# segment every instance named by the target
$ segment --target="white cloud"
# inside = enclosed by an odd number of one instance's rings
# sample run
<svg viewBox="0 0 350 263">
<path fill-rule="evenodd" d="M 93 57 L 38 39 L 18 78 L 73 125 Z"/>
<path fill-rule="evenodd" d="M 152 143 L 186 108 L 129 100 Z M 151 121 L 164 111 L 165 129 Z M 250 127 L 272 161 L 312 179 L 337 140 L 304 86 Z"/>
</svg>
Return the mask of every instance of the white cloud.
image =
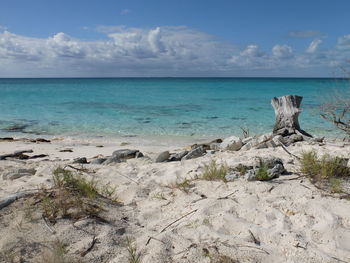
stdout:
<svg viewBox="0 0 350 263">
<path fill-rule="evenodd" d="M 307 53 L 315 53 L 317 51 L 318 47 L 322 42 L 322 40 L 318 39 L 316 39 L 312 41 L 309 46 L 306 50 Z"/>
<path fill-rule="evenodd" d="M 339 38 L 338 39 L 337 48 L 343 50 L 350 50 L 350 34 L 346 35 L 345 35 Z"/>
<path fill-rule="evenodd" d="M 318 47 L 322 41 L 318 39 L 312 41 L 306 52 L 296 53 L 289 45 L 275 45 L 270 52 L 265 52 L 256 43 L 240 48 L 230 43 L 219 40 L 213 36 L 184 26 L 171 26 L 151 28 L 127 28 L 122 26 L 106 27 L 101 26 L 97 29 L 107 35 L 105 40 L 88 41 L 75 38 L 61 32 L 47 38 L 32 38 L 11 33 L 7 31 L 0 33 L 0 77 L 69 76 L 172 76 L 219 76 L 264 75 L 302 73 L 307 74 L 306 68 L 310 69 L 323 66 L 323 71 L 332 74 L 331 66 L 340 65 L 350 56 L 350 35 L 346 35 L 338 39 L 338 44 L 334 49 L 319 51 Z"/>
<path fill-rule="evenodd" d="M 291 47 L 287 45 L 276 45 L 272 48 L 272 52 L 273 56 L 274 56 L 281 59 L 288 59 L 293 57 L 293 51 Z"/>
<path fill-rule="evenodd" d="M 125 9 L 121 10 L 120 14 L 122 15 L 126 15 L 130 13 L 131 11 L 128 9 Z"/>
</svg>

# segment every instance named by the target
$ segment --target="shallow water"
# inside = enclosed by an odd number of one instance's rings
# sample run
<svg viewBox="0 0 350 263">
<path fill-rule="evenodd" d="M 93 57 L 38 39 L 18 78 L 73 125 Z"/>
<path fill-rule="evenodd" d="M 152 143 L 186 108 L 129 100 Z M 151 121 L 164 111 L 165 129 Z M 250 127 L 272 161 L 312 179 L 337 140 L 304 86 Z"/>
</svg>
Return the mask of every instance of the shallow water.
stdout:
<svg viewBox="0 0 350 263">
<path fill-rule="evenodd" d="M 242 133 L 240 127 L 248 127 L 252 135 L 271 131 L 274 123 L 274 112 L 270 102 L 272 97 L 291 94 L 304 96 L 302 104 L 303 111 L 300 116 L 300 123 L 302 128 L 312 134 L 318 135 L 335 136 L 336 132 L 332 126 L 319 117 L 317 109 L 321 95 L 332 93 L 335 88 L 342 90 L 348 89 L 348 82 L 342 80 L 326 79 L 252 78 L 114 78 L 110 79 L 0 79 L 0 131 L 2 135 L 26 134 L 45 135 L 79 135 L 83 134 L 95 136 L 142 135 L 209 136 L 222 136 Z"/>
</svg>

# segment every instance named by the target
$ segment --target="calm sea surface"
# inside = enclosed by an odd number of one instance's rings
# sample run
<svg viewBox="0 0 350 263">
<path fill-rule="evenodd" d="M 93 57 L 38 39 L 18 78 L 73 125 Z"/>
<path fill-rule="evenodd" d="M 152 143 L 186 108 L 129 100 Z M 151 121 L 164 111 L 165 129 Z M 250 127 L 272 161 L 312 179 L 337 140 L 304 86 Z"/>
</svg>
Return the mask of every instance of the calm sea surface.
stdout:
<svg viewBox="0 0 350 263">
<path fill-rule="evenodd" d="M 343 80 L 325 79 L 251 78 L 117 78 L 113 79 L 0 79 L 0 134 L 16 136 L 21 134 L 48 135 L 90 135 L 94 136 L 143 135 L 222 136 L 235 134 L 241 136 L 241 127 L 248 127 L 252 135 L 271 131 L 274 123 L 274 112 L 270 102 L 272 97 L 290 94 L 300 95 L 304 97 L 302 103 L 303 111 L 300 116 L 300 123 L 302 128 L 312 134 L 334 136 L 335 132 L 331 125 L 320 118 L 317 109 L 323 95 L 327 97 L 336 89 L 344 90 L 348 88 L 348 82 Z"/>
</svg>

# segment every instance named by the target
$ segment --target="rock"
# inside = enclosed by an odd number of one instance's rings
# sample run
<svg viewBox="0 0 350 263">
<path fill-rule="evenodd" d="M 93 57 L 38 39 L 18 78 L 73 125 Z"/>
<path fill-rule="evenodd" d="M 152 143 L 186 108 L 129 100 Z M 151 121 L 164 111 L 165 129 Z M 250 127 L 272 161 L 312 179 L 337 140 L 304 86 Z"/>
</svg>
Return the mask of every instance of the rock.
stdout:
<svg viewBox="0 0 350 263">
<path fill-rule="evenodd" d="M 34 151 L 30 149 L 29 150 L 25 150 L 15 151 L 14 153 L 10 154 L 8 154 L 0 155 L 0 160 L 5 160 L 7 158 L 14 158 L 23 159 L 27 159 L 30 157 L 26 155 L 23 154 L 26 153 L 31 153 Z"/>
<path fill-rule="evenodd" d="M 182 161 L 180 160 L 190 152 L 188 151 L 184 151 L 179 153 L 173 154 L 171 154 L 169 158 L 169 161 Z"/>
<path fill-rule="evenodd" d="M 104 165 L 108 165 L 112 163 L 120 163 L 121 161 L 121 159 L 117 157 L 112 157 L 114 156 L 107 158 L 108 159 L 104 161 L 103 164 Z"/>
<path fill-rule="evenodd" d="M 106 158 L 98 158 L 91 160 L 90 164 L 95 164 L 99 165 L 103 163 L 108 159 Z"/>
<path fill-rule="evenodd" d="M 170 155 L 169 151 L 163 151 L 165 152 L 161 152 L 157 157 L 155 161 L 157 163 L 168 161 L 168 160 L 170 156 Z"/>
<path fill-rule="evenodd" d="M 258 149 L 266 148 L 268 147 L 266 143 L 272 139 L 273 137 L 272 133 L 268 133 L 263 135 L 262 135 L 252 139 L 248 143 L 243 146 L 241 150 L 249 150 L 253 148 Z"/>
<path fill-rule="evenodd" d="M 113 152 L 112 157 L 116 157 L 117 159 L 124 160 L 128 159 L 137 158 L 143 157 L 143 155 L 139 150 L 121 149 L 122 150 L 117 150 Z"/>
<path fill-rule="evenodd" d="M 24 168 L 20 168 L 15 170 L 14 170 L 11 172 L 4 174 L 2 178 L 4 179 L 2 180 L 14 180 L 20 178 L 24 176 L 31 176 L 35 174 L 36 172 L 36 170 L 32 168 L 30 169 Z"/>
<path fill-rule="evenodd" d="M 240 150 L 243 145 L 242 140 L 238 137 L 234 136 L 230 136 L 232 137 L 225 138 L 221 144 L 220 143 L 220 148 L 224 150 L 236 151 Z"/>
<path fill-rule="evenodd" d="M 210 150 L 212 150 L 216 151 L 220 150 L 220 143 L 211 143 L 210 146 Z"/>
<path fill-rule="evenodd" d="M 206 152 L 206 150 L 201 146 L 198 147 L 188 152 L 188 154 L 184 156 L 181 160 L 187 160 L 197 158 L 203 156 Z"/>
<path fill-rule="evenodd" d="M 108 159 L 104 161 L 103 164 L 106 165 L 113 163 L 119 163 L 128 159 L 136 158 L 140 158 L 144 156 L 139 150 L 135 150 L 123 149 L 122 150 L 118 150 L 114 151 L 111 157 L 107 158 Z"/>
<path fill-rule="evenodd" d="M 73 150 L 69 148 L 65 149 L 59 150 L 59 152 L 73 152 Z"/>
<path fill-rule="evenodd" d="M 259 158 L 259 162 L 255 165 L 253 169 L 249 169 L 245 174 L 245 178 L 249 181 L 253 181 L 257 180 L 264 181 L 271 180 L 278 177 L 287 171 L 285 169 L 282 161 L 280 158 L 270 157 L 272 158 L 260 159 Z M 262 163 L 266 165 L 267 171 L 266 170 L 267 176 L 266 178 L 258 178 L 258 173 Z"/>
<path fill-rule="evenodd" d="M 233 171 L 225 175 L 225 180 L 229 182 L 239 178 L 240 177 L 240 173 L 236 172 L 237 171 Z"/>
<path fill-rule="evenodd" d="M 303 141 L 303 136 L 301 135 L 295 134 L 291 134 L 293 135 L 286 137 L 288 138 L 284 138 L 285 142 L 285 145 L 288 146 L 294 143 L 299 141 Z"/>
<path fill-rule="evenodd" d="M 86 164 L 88 163 L 86 158 L 84 157 L 79 157 L 81 158 L 77 158 L 73 160 L 73 163 Z"/>
<path fill-rule="evenodd" d="M 36 143 L 41 142 L 45 143 L 49 143 L 52 141 L 42 138 L 37 138 L 29 141 Z"/>
<path fill-rule="evenodd" d="M 242 139 L 243 146 L 244 145 L 246 144 L 255 138 L 251 136 L 252 137 L 249 137 Z"/>
</svg>

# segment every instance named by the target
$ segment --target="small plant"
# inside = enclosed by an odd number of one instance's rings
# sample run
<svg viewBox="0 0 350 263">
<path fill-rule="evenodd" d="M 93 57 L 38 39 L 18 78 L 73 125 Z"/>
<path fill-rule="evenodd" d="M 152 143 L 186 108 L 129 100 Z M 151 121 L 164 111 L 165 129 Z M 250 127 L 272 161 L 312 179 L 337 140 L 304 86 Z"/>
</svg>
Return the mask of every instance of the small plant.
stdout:
<svg viewBox="0 0 350 263">
<path fill-rule="evenodd" d="M 126 241 L 127 241 L 128 260 L 129 263 L 141 263 L 142 261 L 142 252 L 137 250 L 136 244 L 135 246 L 129 237 L 128 237 Z"/>
<path fill-rule="evenodd" d="M 256 180 L 262 181 L 266 181 L 271 179 L 268 172 L 268 164 L 261 159 L 259 161 L 259 168 L 256 175 Z"/>
<path fill-rule="evenodd" d="M 204 170 L 202 176 L 203 179 L 212 181 L 215 180 L 221 180 L 225 182 L 227 182 L 226 181 L 225 177 L 228 172 L 228 168 L 226 164 L 224 164 L 218 165 L 215 160 L 212 160 L 208 165 L 204 165 Z"/>
<path fill-rule="evenodd" d="M 179 182 L 169 185 L 170 188 L 173 189 L 178 189 L 186 193 L 188 193 L 190 188 L 192 187 L 191 181 L 193 180 L 185 179 L 183 181 Z"/>
<path fill-rule="evenodd" d="M 163 193 L 157 192 L 159 193 L 155 193 L 152 197 L 153 198 L 163 200 L 167 200 L 164 195 Z"/>
<path fill-rule="evenodd" d="M 83 261 L 81 261 L 75 260 L 71 257 L 68 255 L 66 247 L 61 241 L 58 240 L 53 243 L 51 247 L 50 247 L 43 253 L 41 258 L 40 263 L 79 263 Z"/>
<path fill-rule="evenodd" d="M 330 188 L 332 193 L 342 193 L 343 191 L 341 185 L 341 180 L 338 178 L 330 178 L 329 182 L 330 184 Z"/>
<path fill-rule="evenodd" d="M 329 188 L 332 193 L 344 193 L 344 192 L 341 186 L 342 182 L 342 178 L 350 177 L 350 169 L 347 165 L 345 160 L 339 157 L 333 157 L 327 154 L 326 154 L 321 157 L 317 156 L 316 152 L 313 151 L 309 152 L 303 153 L 300 161 L 300 167 L 301 173 L 305 176 L 309 177 L 313 183 L 323 184 L 325 186 Z"/>
<path fill-rule="evenodd" d="M 244 176 L 248 170 L 248 167 L 244 165 L 240 164 L 234 169 L 238 172 L 239 172 L 241 176 Z"/>
<path fill-rule="evenodd" d="M 301 168 L 301 172 L 303 175 L 311 177 L 314 181 L 336 177 L 336 178 L 343 177 L 350 177 L 350 168 L 346 164 L 342 158 L 338 157 L 333 157 L 327 154 L 319 158 L 315 152 L 302 153 L 302 157 L 300 163 Z"/>
<path fill-rule="evenodd" d="M 96 217 L 103 209 L 99 201 L 102 197 L 114 200 L 110 198 L 114 195 L 115 190 L 109 186 L 105 186 L 100 189 L 99 190 L 97 182 L 93 179 L 88 179 L 79 174 L 73 172 L 59 167 L 53 171 L 53 176 L 54 188 L 48 191 L 43 191 L 43 196 L 40 203 L 43 211 L 43 215 L 53 223 L 55 222 L 57 217 L 78 219 L 85 216 Z"/>
</svg>

